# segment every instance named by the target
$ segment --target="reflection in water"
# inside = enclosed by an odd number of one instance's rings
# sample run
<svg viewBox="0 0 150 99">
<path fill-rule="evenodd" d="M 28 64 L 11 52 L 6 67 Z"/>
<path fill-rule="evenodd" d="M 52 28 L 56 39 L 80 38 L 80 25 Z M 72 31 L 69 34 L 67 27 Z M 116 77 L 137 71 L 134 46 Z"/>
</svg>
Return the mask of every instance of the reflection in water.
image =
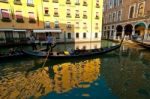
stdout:
<svg viewBox="0 0 150 99">
<path fill-rule="evenodd" d="M 95 59 L 91 60 L 88 60 L 76 63 L 68 63 L 58 64 L 53 66 L 45 67 L 43 70 L 42 68 L 26 73 L 26 71 L 14 71 L 7 73 L 4 74 L 6 75 L 0 76 L 0 98 L 3 99 L 12 99 L 19 98 L 25 99 L 23 98 L 28 98 L 32 97 L 33 98 L 37 98 L 41 96 L 45 95 L 52 92 L 61 93 L 67 92 L 74 88 L 86 88 L 90 87 L 90 84 L 99 77 L 100 71 L 100 59 Z"/>
<path fill-rule="evenodd" d="M 103 68 L 102 70 L 105 76 L 107 83 L 112 90 L 114 94 L 116 94 L 122 99 L 149 99 L 150 95 L 150 57 L 150 52 L 148 51 L 143 50 L 135 48 L 124 46 L 121 50 L 119 56 L 120 57 L 115 58 L 106 58 L 102 59 L 103 65 L 102 63 Z M 109 59 L 109 63 L 108 60 L 108 59 Z"/>
</svg>

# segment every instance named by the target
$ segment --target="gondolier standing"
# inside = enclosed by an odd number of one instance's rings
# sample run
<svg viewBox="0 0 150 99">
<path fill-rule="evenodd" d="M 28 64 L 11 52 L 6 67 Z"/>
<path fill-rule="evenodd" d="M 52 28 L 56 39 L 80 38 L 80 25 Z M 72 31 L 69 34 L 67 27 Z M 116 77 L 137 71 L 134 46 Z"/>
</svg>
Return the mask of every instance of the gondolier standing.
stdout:
<svg viewBox="0 0 150 99">
<path fill-rule="evenodd" d="M 50 52 L 52 52 L 53 47 L 52 49 L 53 39 L 51 32 L 50 34 L 47 34 L 47 46 L 46 50 L 48 51 L 50 46 Z"/>
</svg>

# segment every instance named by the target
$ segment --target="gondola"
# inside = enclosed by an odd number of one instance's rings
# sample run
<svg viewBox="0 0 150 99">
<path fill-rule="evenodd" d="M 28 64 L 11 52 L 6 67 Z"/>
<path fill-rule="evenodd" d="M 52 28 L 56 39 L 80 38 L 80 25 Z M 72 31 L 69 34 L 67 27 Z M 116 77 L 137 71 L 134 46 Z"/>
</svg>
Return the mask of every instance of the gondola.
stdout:
<svg viewBox="0 0 150 99">
<path fill-rule="evenodd" d="M 0 53 L 0 60 L 3 60 L 4 62 L 4 60 L 17 59 L 27 56 L 26 54 L 25 54 L 21 51 L 13 53 Z"/>
<path fill-rule="evenodd" d="M 23 52 L 28 55 L 32 56 L 41 57 L 47 57 L 51 59 L 59 59 L 74 58 L 82 58 L 86 57 L 97 56 L 110 52 L 119 48 L 120 48 L 121 44 L 122 46 L 123 39 L 120 44 L 113 46 L 109 47 L 109 48 L 107 47 L 98 49 L 88 50 L 75 50 L 71 53 L 68 52 L 67 55 L 64 51 L 64 53 L 60 52 L 61 53 L 57 52 L 51 52 L 50 51 L 49 56 L 48 55 L 48 52 L 42 51 L 30 51 L 24 50 Z"/>
</svg>

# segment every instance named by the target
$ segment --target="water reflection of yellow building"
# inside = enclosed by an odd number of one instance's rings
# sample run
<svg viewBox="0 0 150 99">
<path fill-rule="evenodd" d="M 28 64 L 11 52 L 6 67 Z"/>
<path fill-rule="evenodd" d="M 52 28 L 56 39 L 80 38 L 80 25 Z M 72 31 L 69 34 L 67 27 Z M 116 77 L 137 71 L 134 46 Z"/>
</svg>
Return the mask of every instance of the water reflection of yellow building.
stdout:
<svg viewBox="0 0 150 99">
<path fill-rule="evenodd" d="M 90 84 L 98 78 L 100 74 L 100 59 L 95 59 L 91 60 L 88 60 L 77 63 L 66 63 L 55 65 L 51 68 L 52 67 L 45 67 L 44 69 L 40 69 L 33 71 L 28 72 L 30 73 L 24 72 L 16 72 L 14 73 L 12 72 L 6 75 L 0 76 L 0 98 L 3 99 L 10 99 L 23 98 L 21 99 L 27 98 L 34 97 L 32 98 L 37 98 L 41 96 L 45 95 L 52 92 L 61 93 L 67 92 L 74 88 L 85 88 L 90 87 Z"/>
</svg>

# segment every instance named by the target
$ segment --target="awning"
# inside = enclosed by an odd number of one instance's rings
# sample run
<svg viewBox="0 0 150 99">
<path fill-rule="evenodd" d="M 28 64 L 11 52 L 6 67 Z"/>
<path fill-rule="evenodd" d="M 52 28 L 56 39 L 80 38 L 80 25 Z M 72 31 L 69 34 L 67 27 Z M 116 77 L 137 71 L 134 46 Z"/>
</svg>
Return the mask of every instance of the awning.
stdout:
<svg viewBox="0 0 150 99">
<path fill-rule="evenodd" d="M 0 31 L 13 31 L 13 29 L 0 29 Z"/>
<path fill-rule="evenodd" d="M 26 30 L 12 30 L 15 32 L 26 32 Z"/>
<path fill-rule="evenodd" d="M 53 32 L 57 32 L 58 33 L 59 32 L 60 34 L 61 30 L 59 29 L 55 29 L 57 30 L 48 29 L 50 30 L 33 30 L 34 33 L 40 33 Z"/>
</svg>

